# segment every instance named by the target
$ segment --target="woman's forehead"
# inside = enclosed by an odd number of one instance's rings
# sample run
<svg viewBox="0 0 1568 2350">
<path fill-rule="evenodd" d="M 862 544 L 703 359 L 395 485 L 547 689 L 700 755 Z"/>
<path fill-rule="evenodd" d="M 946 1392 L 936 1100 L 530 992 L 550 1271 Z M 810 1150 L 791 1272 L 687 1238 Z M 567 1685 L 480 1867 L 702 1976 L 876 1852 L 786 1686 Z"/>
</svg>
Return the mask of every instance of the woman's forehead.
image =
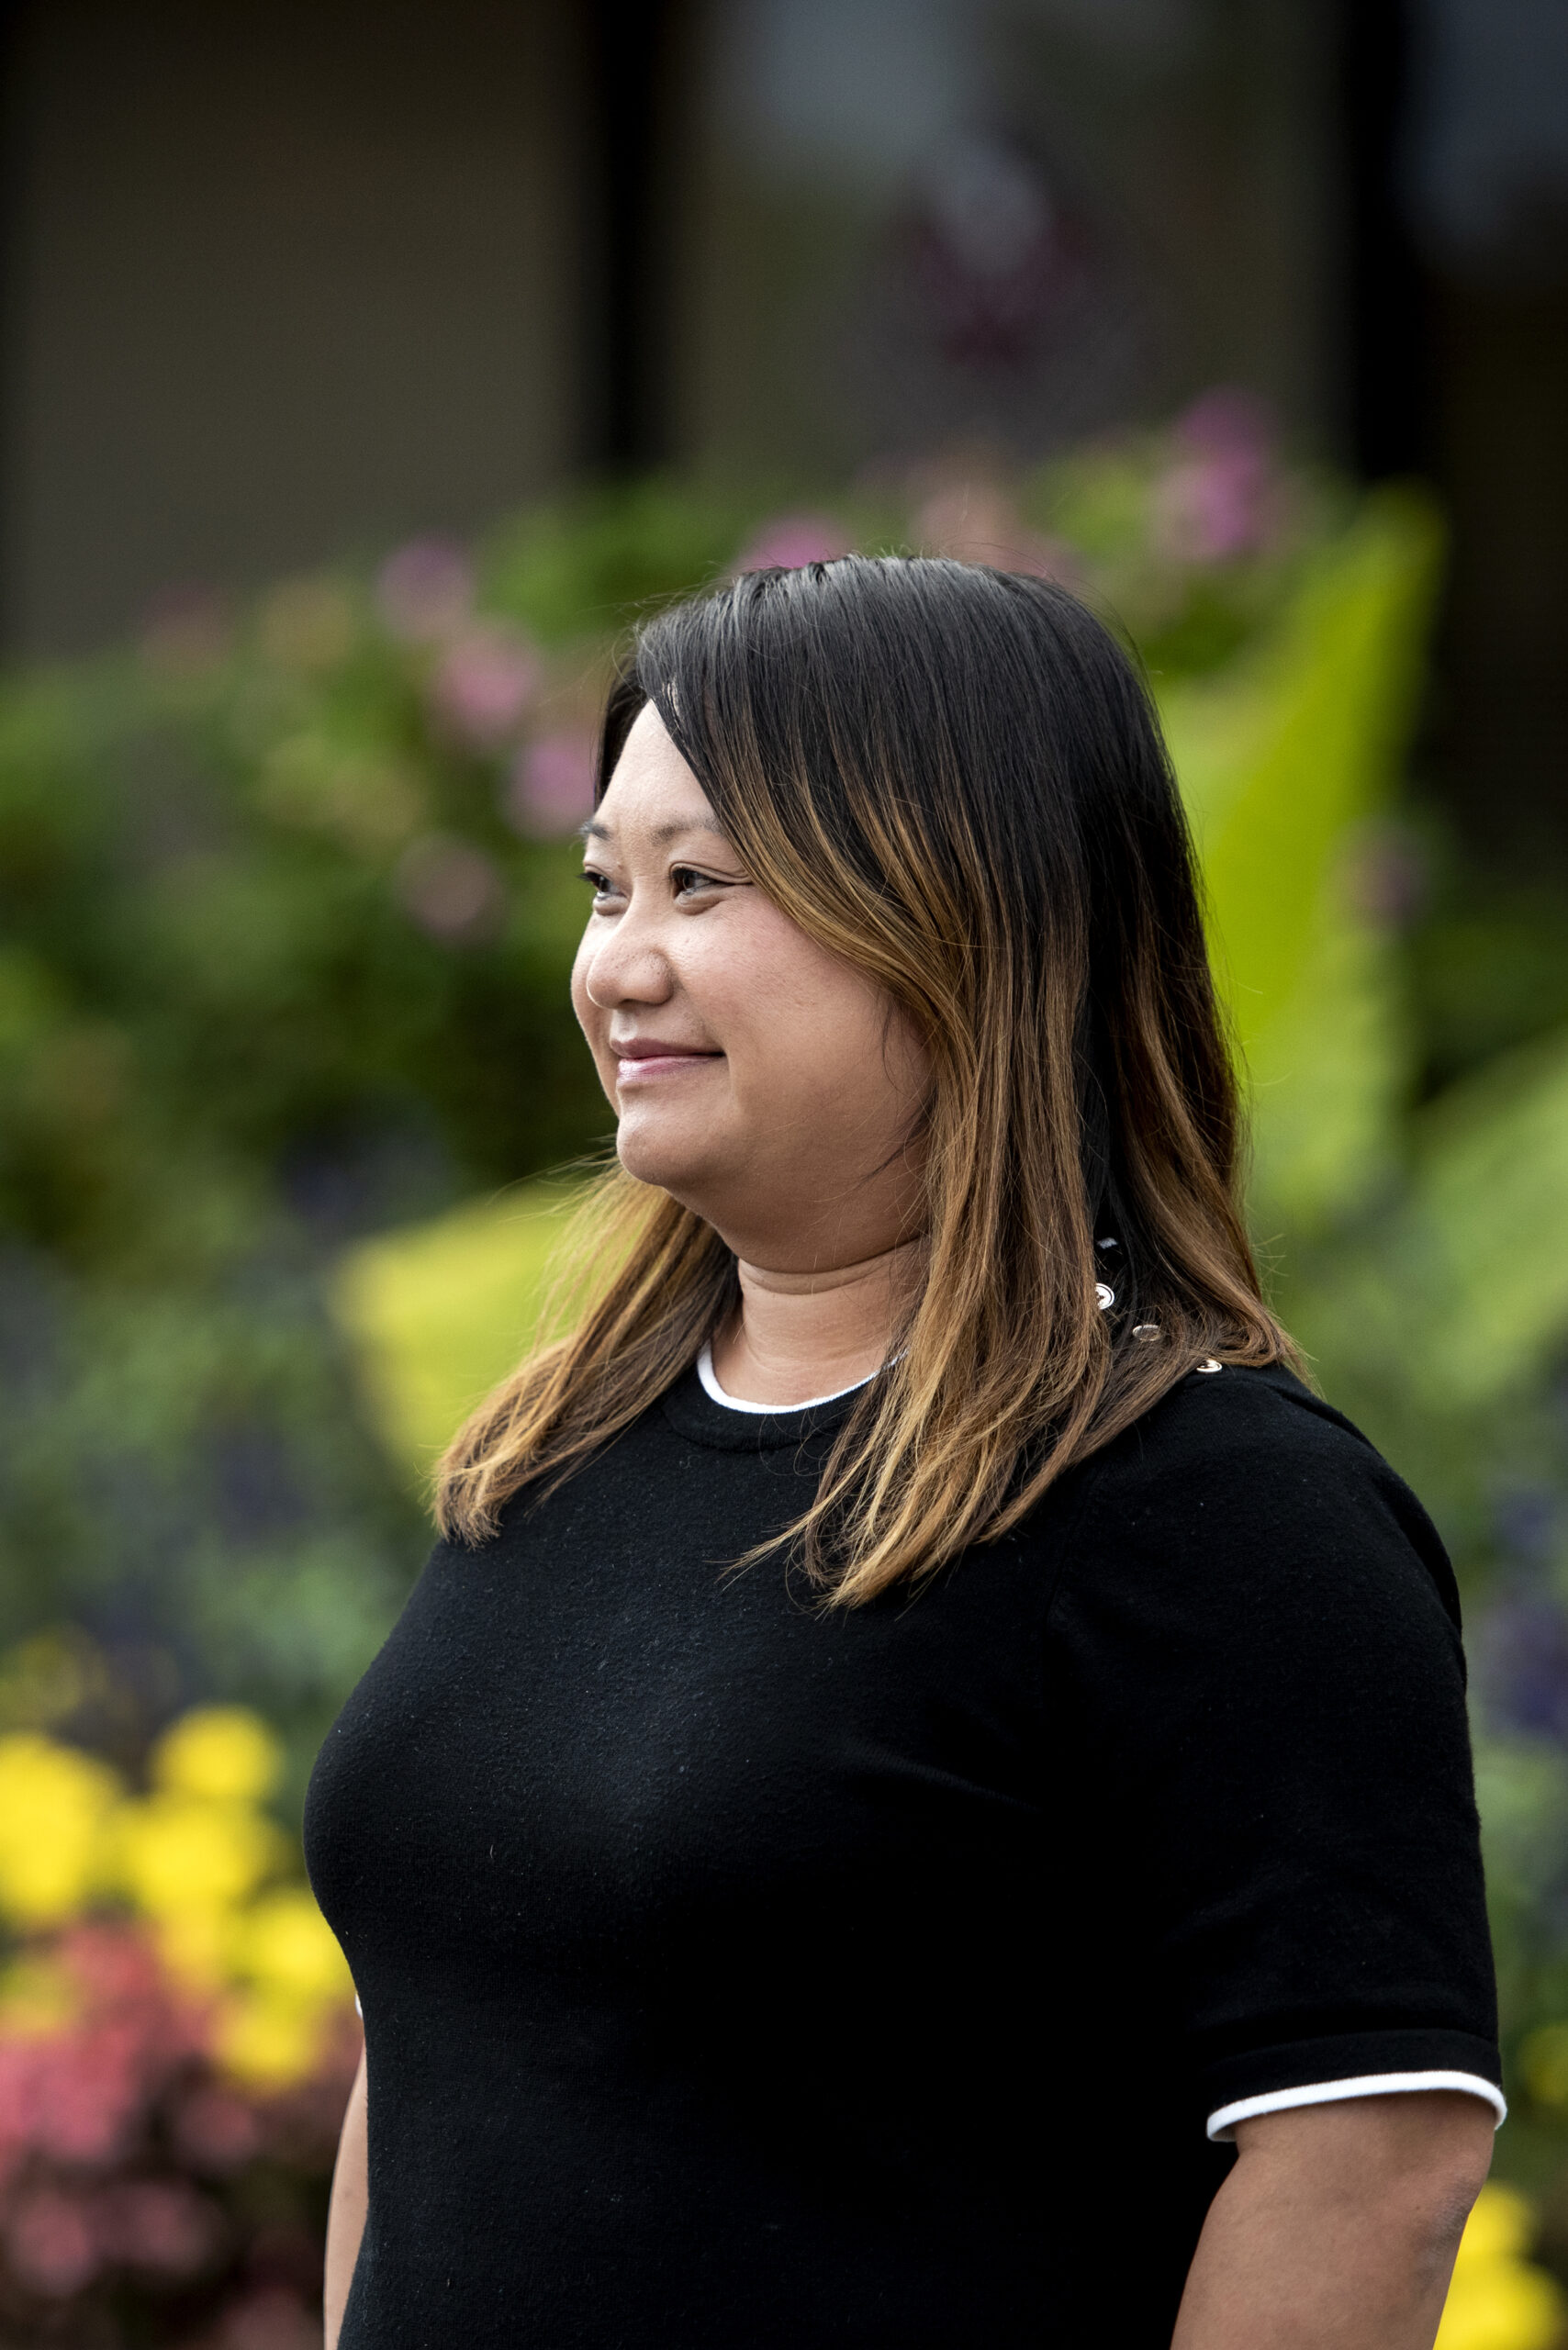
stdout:
<svg viewBox="0 0 1568 2350">
<path fill-rule="evenodd" d="M 720 831 L 714 814 L 699 780 L 677 747 L 653 703 L 644 708 L 629 733 L 594 819 L 584 829 L 588 837 L 611 838 L 630 831 L 667 836 L 673 828 Z"/>
</svg>

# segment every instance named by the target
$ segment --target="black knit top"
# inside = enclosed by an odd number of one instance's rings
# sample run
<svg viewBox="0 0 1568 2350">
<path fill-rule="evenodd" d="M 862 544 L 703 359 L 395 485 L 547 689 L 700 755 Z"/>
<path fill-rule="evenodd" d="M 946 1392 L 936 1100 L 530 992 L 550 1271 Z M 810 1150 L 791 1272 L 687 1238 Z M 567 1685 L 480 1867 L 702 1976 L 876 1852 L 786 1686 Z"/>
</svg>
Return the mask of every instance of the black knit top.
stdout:
<svg viewBox="0 0 1568 2350">
<path fill-rule="evenodd" d="M 690 1374 L 588 1469 L 475 1551 L 442 1544 L 321 1751 L 307 1807 L 308 1866 L 364 1998 L 369 2076 L 369 2215 L 342 2334 L 343 2350 L 769 2350 L 1164 2349 L 1206 2207 L 1227 2171 L 1226 2118 L 1368 2077 L 1499 2078 L 1452 1574 L 1422 1509 L 1361 1437 L 1282 1370 L 1189 1378 L 1119 1441 L 1064 1478 L 1014 1535 L 857 1610 L 828 1612 L 778 1563 L 725 1569 L 800 1507 L 843 1405 L 767 1416 L 724 1409 Z"/>
</svg>

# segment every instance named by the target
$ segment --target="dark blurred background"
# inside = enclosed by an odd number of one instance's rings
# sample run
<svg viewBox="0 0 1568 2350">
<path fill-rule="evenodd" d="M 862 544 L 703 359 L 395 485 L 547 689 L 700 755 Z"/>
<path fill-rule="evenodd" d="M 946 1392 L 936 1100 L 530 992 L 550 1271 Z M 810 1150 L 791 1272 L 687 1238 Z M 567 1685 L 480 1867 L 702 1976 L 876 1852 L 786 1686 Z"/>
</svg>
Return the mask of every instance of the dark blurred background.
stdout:
<svg viewBox="0 0 1568 2350">
<path fill-rule="evenodd" d="M 1240 381 L 1271 400 L 1294 438 L 1371 480 L 1417 472 L 1439 486 L 1453 528 L 1453 563 L 1424 762 L 1478 857 L 1564 855 L 1563 744 L 1568 736 L 1568 16 L 1551 0 L 37 0 L 6 10 L 0 589 L 8 643 L 31 654 L 92 647 L 141 621 L 155 598 L 196 586 L 240 587 L 427 528 L 468 529 L 582 471 L 677 464 L 814 481 L 969 436 L 1038 451 L 1103 424 L 1166 413 L 1209 383 Z"/>
</svg>

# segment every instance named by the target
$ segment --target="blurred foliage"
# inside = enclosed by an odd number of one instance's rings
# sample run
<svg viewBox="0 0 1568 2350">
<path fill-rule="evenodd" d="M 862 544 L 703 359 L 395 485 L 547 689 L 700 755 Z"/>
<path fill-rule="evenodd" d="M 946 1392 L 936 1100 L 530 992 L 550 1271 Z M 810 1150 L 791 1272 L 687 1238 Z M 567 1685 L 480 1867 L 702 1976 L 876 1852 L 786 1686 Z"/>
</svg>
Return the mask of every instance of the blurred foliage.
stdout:
<svg viewBox="0 0 1568 2350">
<path fill-rule="evenodd" d="M 1254 1115 L 1255 1205 L 1302 1233 L 1337 1224 L 1388 1175 L 1407 1069 L 1390 927 L 1376 897 L 1376 862 L 1417 694 L 1439 550 L 1436 520 L 1421 502 L 1384 495 L 1314 555 L 1280 621 L 1217 680 L 1167 688 L 1159 695 L 1167 733 L 1195 830 L 1209 900 L 1215 959 L 1249 1074 Z"/>
<path fill-rule="evenodd" d="M 1469 1595 L 1483 1795 L 1516 2112 L 1501 2159 L 1540 2194 L 1543 2258 L 1568 2267 L 1568 925 L 1558 892 L 1473 875 L 1403 785 L 1441 544 L 1434 514 L 1409 493 L 1363 498 L 1283 459 L 1250 402 L 1215 393 L 1163 431 L 1117 436 L 1014 480 L 966 463 L 780 513 L 767 496 L 665 480 L 581 490 L 503 524 L 477 548 L 420 540 L 380 566 L 286 582 L 240 613 L 193 599 L 161 610 L 133 649 L 0 682 L 0 1642 L 67 1623 L 81 1642 L 73 1707 L 13 1731 L 90 1759 L 75 1779 L 24 1744 L 10 1765 L 57 1808 L 62 1883 L 94 1842 L 92 1792 L 141 1773 L 165 1724 L 192 1705 L 258 1707 L 282 1735 L 285 1811 L 324 1724 L 380 1638 L 422 1553 L 421 1482 L 449 1427 L 525 1345 L 571 1169 L 610 1124 L 565 1000 L 580 903 L 569 836 L 588 805 L 592 729 L 619 632 L 643 610 L 738 568 L 883 547 L 921 548 L 1061 577 L 1125 632 L 1148 666 L 1202 847 L 1219 969 L 1248 1069 L 1257 1128 L 1252 1221 L 1280 1302 L 1327 1391 L 1389 1453 L 1438 1515 Z M 130 1836 L 100 1897 L 145 1903 L 158 1868 Z M 173 1967 L 175 1944 L 143 1908 L 134 1929 Z"/>
<path fill-rule="evenodd" d="M 297 1845 L 264 1807 L 282 1764 L 277 1742 L 255 1714 L 235 1707 L 197 1708 L 177 1718 L 152 1744 L 140 1787 L 79 1742 L 94 1705 L 114 1684 L 109 1662 L 78 1631 L 35 1636 L 4 1658 L 0 1682 L 6 1728 L 0 1731 L 0 2327 L 6 2340 L 50 2341 L 75 2350 L 122 2341 L 176 2340 L 250 2350 L 306 2350 L 319 2298 L 326 2187 L 360 2041 L 342 1956 L 303 1882 Z"/>
<path fill-rule="evenodd" d="M 367 576 L 345 571 L 285 582 L 240 613 L 192 598 L 162 607 L 133 649 L 0 681 L 0 1639 L 62 1618 L 80 1622 L 120 1658 L 121 1743 L 129 1755 L 182 1697 L 230 1695 L 259 1703 L 287 1735 L 293 1776 L 395 1607 L 421 1545 L 417 1505 L 386 1457 L 377 1412 L 386 1382 L 363 1376 L 344 1246 L 570 1162 L 602 1136 L 608 1118 L 565 1002 L 581 891 L 566 841 L 588 802 L 592 731 L 619 630 L 647 607 L 744 565 L 806 560 L 856 544 L 924 546 L 1067 576 L 1107 609 L 1120 598 L 1159 655 L 1165 683 L 1204 676 L 1285 610 L 1335 538 L 1323 492 L 1280 464 L 1254 411 L 1220 396 L 1161 435 L 1111 444 L 1015 484 L 939 469 L 804 513 L 769 514 L 766 498 L 666 481 L 584 489 L 504 524 L 479 548 L 415 541 Z M 430 1348 L 421 1444 L 434 1444 L 444 1359 L 465 1399 L 505 1355 L 454 1326 Z M 1078 515 L 1085 543 L 1070 548 L 1059 525 Z"/>
</svg>

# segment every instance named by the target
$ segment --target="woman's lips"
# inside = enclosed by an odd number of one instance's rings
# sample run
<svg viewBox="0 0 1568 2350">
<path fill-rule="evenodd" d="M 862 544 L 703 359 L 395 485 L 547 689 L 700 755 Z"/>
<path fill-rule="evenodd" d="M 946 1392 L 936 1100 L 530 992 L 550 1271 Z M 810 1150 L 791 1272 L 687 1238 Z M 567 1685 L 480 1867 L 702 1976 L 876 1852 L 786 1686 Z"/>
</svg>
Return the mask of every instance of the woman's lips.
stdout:
<svg viewBox="0 0 1568 2350">
<path fill-rule="evenodd" d="M 722 1054 L 713 1051 L 649 1049 L 644 1046 L 617 1054 L 617 1083 L 622 1087 L 656 1081 L 693 1070 L 722 1058 Z"/>
</svg>

